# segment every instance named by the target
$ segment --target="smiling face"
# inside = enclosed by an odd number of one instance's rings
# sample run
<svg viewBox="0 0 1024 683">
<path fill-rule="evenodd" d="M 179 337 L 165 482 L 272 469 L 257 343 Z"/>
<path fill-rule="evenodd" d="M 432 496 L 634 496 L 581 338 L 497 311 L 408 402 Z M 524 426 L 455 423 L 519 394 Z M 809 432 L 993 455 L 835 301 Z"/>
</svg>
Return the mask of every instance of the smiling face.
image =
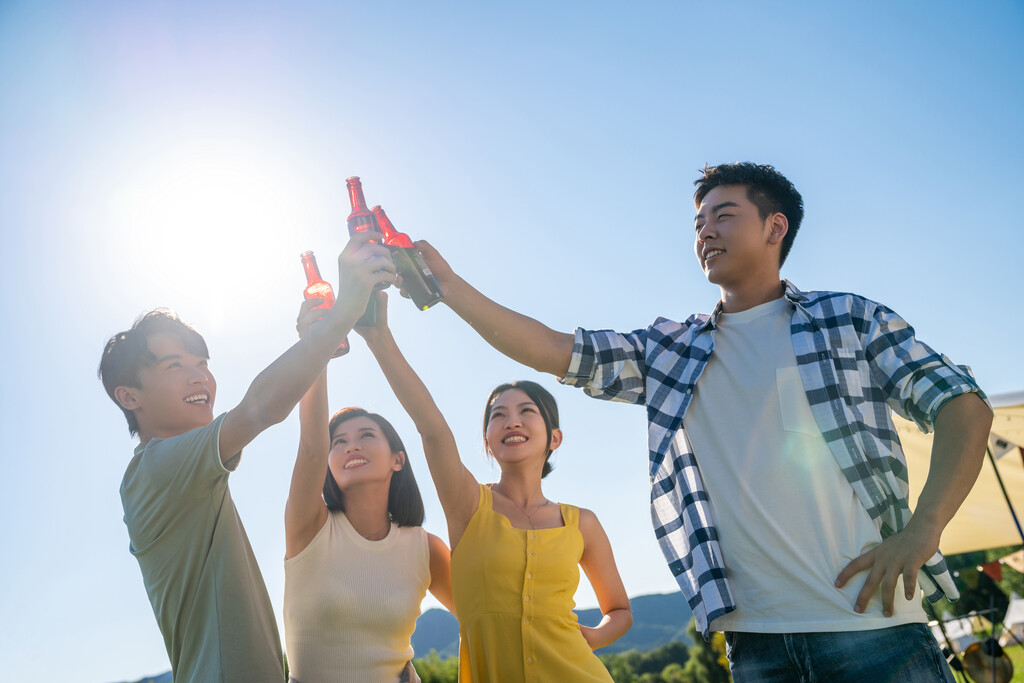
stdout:
<svg viewBox="0 0 1024 683">
<path fill-rule="evenodd" d="M 388 439 L 377 422 L 368 417 L 362 416 L 340 422 L 335 428 L 331 436 L 331 448 L 329 456 L 329 468 L 338 486 L 343 492 L 353 486 L 370 483 L 383 483 L 385 487 L 390 484 L 393 473 L 402 469 L 404 462 L 404 454 L 400 452 L 392 452 Z"/>
<path fill-rule="evenodd" d="M 525 391 L 513 387 L 497 395 L 490 403 L 485 430 L 485 436 L 488 453 L 492 455 L 502 467 L 525 464 L 542 468 L 550 452 L 558 447 L 561 441 L 561 431 L 557 429 L 549 430 L 539 408 Z"/>
<path fill-rule="evenodd" d="M 746 281 L 763 277 L 777 279 L 779 267 L 779 250 L 784 229 L 779 235 L 778 222 L 786 219 L 778 212 L 762 220 L 757 206 L 748 198 L 746 185 L 720 185 L 709 191 L 700 204 L 695 219 L 695 251 L 698 261 L 708 280 L 724 288 L 740 286 Z"/>
<path fill-rule="evenodd" d="M 149 352 L 155 360 L 138 370 L 138 387 L 118 386 L 115 390 L 115 397 L 122 406 L 133 412 L 138 421 L 140 435 L 144 441 L 153 438 L 169 438 L 209 424 L 213 418 L 213 407 L 216 391 L 216 381 L 208 365 L 208 358 L 187 351 L 179 336 L 160 332 L 151 334 L 146 338 Z"/>
</svg>

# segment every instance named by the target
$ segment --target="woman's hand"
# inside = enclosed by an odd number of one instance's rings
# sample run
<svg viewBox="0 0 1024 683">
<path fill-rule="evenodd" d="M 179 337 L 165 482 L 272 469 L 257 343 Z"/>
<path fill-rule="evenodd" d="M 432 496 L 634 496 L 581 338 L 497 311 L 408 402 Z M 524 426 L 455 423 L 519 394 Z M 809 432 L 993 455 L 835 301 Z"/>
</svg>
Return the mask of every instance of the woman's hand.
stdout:
<svg viewBox="0 0 1024 683">
<path fill-rule="evenodd" d="M 389 337 L 391 333 L 388 323 L 388 294 L 384 291 L 375 291 L 372 296 L 375 297 L 377 309 L 376 321 L 374 325 L 370 326 L 357 326 L 353 329 L 360 335 L 361 335 L 370 347 Z"/>
<path fill-rule="evenodd" d="M 313 325 L 323 317 L 324 309 L 316 308 L 324 303 L 324 299 L 317 298 L 305 300 L 301 304 L 299 314 L 297 318 L 296 329 L 300 339 L 306 335 Z"/>
</svg>

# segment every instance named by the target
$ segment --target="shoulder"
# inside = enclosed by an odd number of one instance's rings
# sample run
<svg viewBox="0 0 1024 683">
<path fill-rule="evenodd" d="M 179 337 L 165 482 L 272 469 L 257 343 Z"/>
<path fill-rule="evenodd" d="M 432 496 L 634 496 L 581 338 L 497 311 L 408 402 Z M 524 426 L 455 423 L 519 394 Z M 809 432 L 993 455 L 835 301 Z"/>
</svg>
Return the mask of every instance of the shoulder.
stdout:
<svg viewBox="0 0 1024 683">
<path fill-rule="evenodd" d="M 450 555 L 449 549 L 443 540 L 439 537 L 433 534 L 423 531 L 426 537 L 426 541 L 431 557 L 438 556 Z"/>
<path fill-rule="evenodd" d="M 585 508 L 577 508 L 578 512 L 579 526 L 581 532 L 585 537 L 590 534 L 603 531 L 602 527 L 597 516 L 592 510 Z"/>
</svg>

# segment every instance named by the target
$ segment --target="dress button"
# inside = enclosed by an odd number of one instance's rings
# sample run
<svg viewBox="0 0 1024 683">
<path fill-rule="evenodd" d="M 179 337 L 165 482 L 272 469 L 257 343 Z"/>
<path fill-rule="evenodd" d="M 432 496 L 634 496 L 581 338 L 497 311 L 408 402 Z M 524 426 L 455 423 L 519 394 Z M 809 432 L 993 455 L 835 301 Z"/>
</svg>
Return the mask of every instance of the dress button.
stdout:
<svg viewBox="0 0 1024 683">
<path fill-rule="evenodd" d="M 528 619 L 524 619 L 524 625 L 528 625 L 530 624 L 530 620 Z"/>
<path fill-rule="evenodd" d="M 534 556 L 534 552 L 533 551 L 529 551 L 529 556 Z"/>
<path fill-rule="evenodd" d="M 525 575 L 525 578 L 528 579 L 532 579 L 532 573 L 527 572 Z"/>
<path fill-rule="evenodd" d="M 533 663 L 533 659 L 532 657 L 528 657 L 526 660 L 527 665 L 528 664 L 532 664 Z"/>
<path fill-rule="evenodd" d="M 531 596 L 528 595 L 524 596 L 524 601 L 530 601 L 530 597 Z"/>
<path fill-rule="evenodd" d="M 535 534 L 531 533 L 527 536 L 531 539 L 533 539 L 535 538 Z"/>
</svg>

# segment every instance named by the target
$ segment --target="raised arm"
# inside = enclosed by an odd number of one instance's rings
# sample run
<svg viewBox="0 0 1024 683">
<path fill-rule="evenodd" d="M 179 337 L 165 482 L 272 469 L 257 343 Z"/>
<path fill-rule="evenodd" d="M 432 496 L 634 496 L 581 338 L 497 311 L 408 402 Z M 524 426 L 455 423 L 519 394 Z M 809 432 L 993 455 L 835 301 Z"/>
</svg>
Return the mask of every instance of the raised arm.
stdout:
<svg viewBox="0 0 1024 683">
<path fill-rule="evenodd" d="M 327 520 L 328 512 L 322 493 L 330 448 L 328 398 L 326 372 L 325 368 L 299 402 L 300 437 L 298 449 L 285 510 L 286 559 L 292 558 L 306 548 Z M 321 299 L 303 301 L 297 324 L 300 338 L 309 331 L 313 323 L 320 319 L 322 312 L 313 308 L 322 303 Z"/>
<path fill-rule="evenodd" d="M 628 597 L 617 568 L 609 540 L 595 514 L 589 510 L 580 509 L 580 530 L 584 540 L 584 549 L 580 563 L 595 592 L 603 617 L 596 627 L 579 626 L 581 631 L 593 651 L 616 641 L 629 630 L 633 621 Z"/>
<path fill-rule="evenodd" d="M 425 241 L 419 241 L 414 244 L 422 255 L 444 291 L 445 297 L 444 302 L 462 318 L 493 347 L 506 356 L 537 370 L 563 378 L 569 369 L 575 339 L 572 334 L 555 331 L 536 320 L 500 305 L 485 296 L 456 274 L 432 245 Z"/>
<path fill-rule="evenodd" d="M 455 439 L 447 422 L 424 384 L 402 354 L 387 324 L 387 294 L 380 291 L 377 295 L 378 319 L 376 326 L 356 329 L 363 336 L 385 375 L 396 396 L 414 423 L 421 437 L 426 460 L 447 520 L 451 546 L 453 551 L 479 503 L 479 485 L 460 459 Z"/>
<path fill-rule="evenodd" d="M 396 282 L 395 269 L 387 247 L 369 243 L 371 235 L 361 234 L 352 238 L 339 257 L 340 284 L 336 303 L 308 333 L 256 377 L 238 406 L 229 411 L 222 423 L 219 440 L 221 458 L 225 463 L 265 429 L 284 420 L 311 385 L 364 310 L 375 282 Z"/>
</svg>

